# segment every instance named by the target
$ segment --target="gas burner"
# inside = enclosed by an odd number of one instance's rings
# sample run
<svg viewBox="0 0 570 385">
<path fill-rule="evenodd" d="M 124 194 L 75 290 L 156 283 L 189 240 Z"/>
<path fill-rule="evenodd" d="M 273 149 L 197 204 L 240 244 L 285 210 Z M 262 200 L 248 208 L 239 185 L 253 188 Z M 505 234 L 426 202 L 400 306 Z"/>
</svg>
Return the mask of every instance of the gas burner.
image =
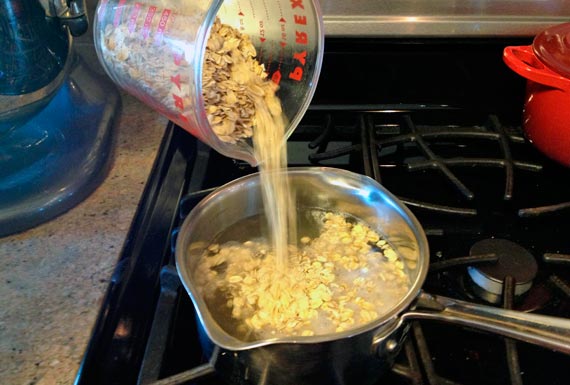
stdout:
<svg viewBox="0 0 570 385">
<path fill-rule="evenodd" d="M 473 289 L 478 296 L 487 301 L 493 303 L 500 303 L 503 292 L 503 284 L 506 277 L 510 276 L 514 278 L 515 284 L 514 292 L 515 296 L 519 296 L 527 292 L 531 287 L 538 270 L 538 266 L 536 261 L 532 254 L 519 245 L 509 240 L 492 238 L 480 241 L 474 244 L 470 250 L 470 255 L 487 254 L 494 253 L 498 259 L 496 263 L 468 267 L 468 273 L 474 284 Z"/>
</svg>

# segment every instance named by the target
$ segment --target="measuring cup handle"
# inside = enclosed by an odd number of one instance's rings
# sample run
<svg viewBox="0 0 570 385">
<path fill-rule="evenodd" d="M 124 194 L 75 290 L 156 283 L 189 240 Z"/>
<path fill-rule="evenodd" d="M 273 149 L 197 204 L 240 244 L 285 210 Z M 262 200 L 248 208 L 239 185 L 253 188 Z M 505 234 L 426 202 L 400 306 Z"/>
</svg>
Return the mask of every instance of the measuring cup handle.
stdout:
<svg viewBox="0 0 570 385">
<path fill-rule="evenodd" d="M 510 46 L 503 49 L 503 60 L 508 67 L 521 76 L 537 83 L 562 90 L 566 90 L 570 89 L 570 80 L 564 77 L 559 75 L 545 66 L 536 56 L 531 46 Z"/>
<path fill-rule="evenodd" d="M 421 293 L 417 304 L 418 308 L 402 315 L 402 319 L 424 319 L 448 322 L 494 333 L 507 337 L 534 344 L 568 354 L 570 354 L 570 320 L 548 316 L 526 313 L 467 302 L 444 297 Z"/>
</svg>

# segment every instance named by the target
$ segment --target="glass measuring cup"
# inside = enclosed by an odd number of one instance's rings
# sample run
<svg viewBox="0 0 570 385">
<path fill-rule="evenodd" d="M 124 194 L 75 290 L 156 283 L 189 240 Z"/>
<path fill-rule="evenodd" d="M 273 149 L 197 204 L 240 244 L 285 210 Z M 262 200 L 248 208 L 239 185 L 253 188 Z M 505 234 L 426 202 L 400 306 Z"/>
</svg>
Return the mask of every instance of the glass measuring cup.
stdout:
<svg viewBox="0 0 570 385">
<path fill-rule="evenodd" d="M 116 84 L 224 155 L 246 161 L 253 165 L 257 165 L 250 138 L 231 143 L 220 139 L 212 129 L 208 121 L 202 94 L 202 70 L 204 55 L 210 29 L 216 17 L 226 24 L 249 36 L 257 52 L 257 60 L 264 65 L 268 77 L 280 86 L 277 92 L 283 112 L 288 123 L 285 140 L 294 130 L 307 108 L 315 90 L 322 62 L 324 39 L 322 16 L 317 0 L 148 0 L 136 2 L 125 0 L 99 0 L 94 23 L 94 37 L 97 54 L 106 71 Z"/>
</svg>

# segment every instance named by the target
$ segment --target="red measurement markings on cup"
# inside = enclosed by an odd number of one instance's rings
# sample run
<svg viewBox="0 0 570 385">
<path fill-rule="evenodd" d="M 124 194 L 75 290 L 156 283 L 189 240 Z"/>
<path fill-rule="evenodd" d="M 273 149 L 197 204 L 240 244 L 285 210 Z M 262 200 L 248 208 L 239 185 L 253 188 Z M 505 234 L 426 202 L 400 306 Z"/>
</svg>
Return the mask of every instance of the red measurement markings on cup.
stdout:
<svg viewBox="0 0 570 385">
<path fill-rule="evenodd" d="M 172 12 L 170 9 L 164 9 L 162 13 L 158 25 L 157 30 L 155 34 L 155 43 L 158 44 L 162 42 L 166 28 L 168 20 Z"/>
<path fill-rule="evenodd" d="M 142 8 L 142 4 L 139 2 L 135 2 L 135 3 L 131 12 L 130 17 L 129 15 L 128 28 L 129 32 L 134 32 L 136 25 L 137 18 L 139 17 Z"/>
<path fill-rule="evenodd" d="M 184 108 L 184 101 L 183 97 L 175 93 L 172 93 L 172 97 L 174 102 L 174 104 L 179 111 L 179 113 L 178 117 L 181 121 L 188 122 L 188 118 L 183 114 Z M 171 82 L 176 85 L 179 91 L 182 91 L 180 83 L 181 79 L 180 78 L 180 74 L 178 74 L 174 76 L 171 76 Z"/>
<path fill-rule="evenodd" d="M 271 79 L 275 84 L 279 84 L 282 78 L 281 71 L 281 66 L 283 61 L 284 53 L 285 46 L 287 45 L 286 38 L 287 40 L 286 25 L 286 21 L 283 16 L 279 20 L 281 31 L 281 41 L 279 42 L 280 48 L 279 56 L 278 61 L 278 67 L 276 71 L 272 74 Z"/>
<path fill-rule="evenodd" d="M 275 2 L 277 5 L 279 10 L 279 14 L 280 18 L 283 18 L 283 11 L 281 3 L 279 0 L 275 1 Z"/>
<path fill-rule="evenodd" d="M 183 96 L 177 94 L 173 92 L 172 96 L 174 104 L 178 110 L 178 120 L 188 129 L 189 118 L 184 115 L 184 101 Z M 171 75 L 170 80 L 173 85 L 175 85 L 178 91 L 183 94 L 181 83 L 181 73 L 174 74 L 176 75 Z M 177 67 L 181 66 L 184 58 L 183 52 L 175 50 L 174 49 L 172 57 L 174 63 Z"/>
<path fill-rule="evenodd" d="M 297 46 L 306 46 L 309 42 L 309 37 L 307 32 L 302 29 L 307 26 L 307 17 L 303 14 L 305 9 L 303 2 L 303 0 L 290 0 L 290 4 L 291 8 L 294 12 L 293 17 L 293 22 L 295 26 L 295 42 Z M 299 64 L 289 73 L 288 78 L 297 81 L 301 81 L 304 71 L 304 67 L 306 63 L 307 51 L 304 50 L 293 52 L 293 60 Z M 282 16 L 280 21 L 282 34 L 280 44 L 281 45 L 280 64 L 282 61 L 282 57 L 284 49 L 287 44 L 286 21 Z M 281 64 L 279 67 L 271 76 L 272 81 L 279 85 L 282 77 L 281 70 Z"/>
<path fill-rule="evenodd" d="M 283 61 L 284 53 L 285 46 L 287 45 L 286 38 L 287 40 L 286 27 L 286 21 L 282 15 L 279 20 L 281 31 L 281 39 L 279 43 L 280 47 L 278 62 L 279 63 L 276 71 L 271 75 L 271 79 L 275 84 L 279 85 L 282 78 L 281 70 L 281 66 Z M 271 62 L 272 57 L 268 60 Z"/>
<path fill-rule="evenodd" d="M 120 0 L 118 3 L 116 9 L 115 7 L 115 12 L 113 21 L 113 25 L 116 27 L 120 24 L 123 11 L 126 0 Z"/>
<path fill-rule="evenodd" d="M 153 18 L 156 12 L 157 8 L 156 6 L 149 6 L 144 22 L 142 30 L 142 35 L 143 39 L 147 39 L 150 33 L 150 31 L 152 23 Z"/>
<path fill-rule="evenodd" d="M 264 22 L 265 21 L 261 20 L 259 22 L 259 34 L 260 42 L 263 43 L 266 41 L 265 34 L 265 27 Z"/>
<path fill-rule="evenodd" d="M 286 21 L 283 17 L 278 21 L 280 22 L 281 30 L 281 38 L 280 45 L 284 48 L 287 44 L 286 22 Z"/>
<path fill-rule="evenodd" d="M 241 4 L 238 0 L 237 2 L 238 12 L 239 20 L 238 18 L 239 26 L 239 30 L 244 31 L 245 29 L 245 23 L 244 18 L 245 14 L 243 13 Z"/>
<path fill-rule="evenodd" d="M 308 24 L 306 16 L 302 14 L 305 8 L 303 4 L 303 0 L 290 0 L 292 9 L 295 10 L 294 17 L 294 21 L 296 29 L 295 32 L 295 41 L 297 45 L 307 45 L 309 42 L 308 34 L 301 29 Z M 289 73 L 289 78 L 296 81 L 300 81 L 302 78 L 306 61 L 307 50 L 293 53 L 293 59 L 297 61 L 300 65 L 296 66 L 294 70 Z"/>
<path fill-rule="evenodd" d="M 263 62 L 264 44 L 267 40 L 266 35 L 266 25 L 269 21 L 269 16 L 267 6 L 265 2 L 262 3 L 264 7 L 266 16 L 266 20 L 258 20 L 259 32 L 259 38 L 261 45 L 258 52 L 258 58 L 259 62 Z M 266 70 L 266 72 L 269 72 L 269 68 L 271 64 L 272 53 L 270 50 L 270 54 Z"/>
<path fill-rule="evenodd" d="M 183 58 L 183 52 L 179 51 L 175 51 L 173 54 L 173 60 L 176 66 L 180 66 Z M 180 88 L 179 84 L 178 87 L 179 88 Z"/>
<path fill-rule="evenodd" d="M 265 27 L 264 22 L 263 20 L 259 20 L 259 37 L 261 45 L 258 52 L 258 59 L 261 63 L 262 62 L 263 52 L 263 44 L 266 40 L 265 35 Z"/>
<path fill-rule="evenodd" d="M 244 14 L 242 10 L 241 2 L 240 1 L 236 1 L 238 13 L 238 16 L 244 16 Z"/>
</svg>

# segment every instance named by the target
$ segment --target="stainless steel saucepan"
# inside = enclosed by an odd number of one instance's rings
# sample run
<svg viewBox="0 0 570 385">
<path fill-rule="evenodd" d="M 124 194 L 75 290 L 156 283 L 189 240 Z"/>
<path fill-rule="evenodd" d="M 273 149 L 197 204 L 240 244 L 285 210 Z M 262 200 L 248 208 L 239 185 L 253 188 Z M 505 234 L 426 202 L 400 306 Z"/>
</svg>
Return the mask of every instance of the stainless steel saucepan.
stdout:
<svg viewBox="0 0 570 385">
<path fill-rule="evenodd" d="M 385 310 L 380 318 L 359 328 L 322 336 L 279 338 L 249 342 L 240 340 L 227 333 L 216 321 L 194 283 L 197 263 L 204 250 L 221 233 L 236 222 L 263 213 L 259 174 L 253 174 L 233 181 L 221 187 L 202 200 L 185 219 L 177 239 L 176 252 L 177 268 L 182 281 L 194 304 L 199 320 L 199 330 L 203 348 L 211 357 L 210 363 L 197 371 L 197 375 L 214 370 L 232 383 L 275 384 L 328 384 L 363 383 L 376 381 L 383 371 L 391 366 L 402 345 L 412 319 L 427 319 L 449 322 L 483 330 L 570 354 L 570 320 L 495 308 L 428 294 L 422 291 L 429 264 L 429 251 L 425 233 L 414 215 L 393 195 L 371 178 L 339 169 L 337 168 L 289 168 L 288 175 L 291 188 L 295 190 L 297 207 L 303 209 L 318 209 L 349 214 L 360 219 L 385 237 L 404 260 L 411 282 L 410 289 L 393 308 Z M 248 228 L 252 237 L 259 236 L 259 228 Z"/>
</svg>

